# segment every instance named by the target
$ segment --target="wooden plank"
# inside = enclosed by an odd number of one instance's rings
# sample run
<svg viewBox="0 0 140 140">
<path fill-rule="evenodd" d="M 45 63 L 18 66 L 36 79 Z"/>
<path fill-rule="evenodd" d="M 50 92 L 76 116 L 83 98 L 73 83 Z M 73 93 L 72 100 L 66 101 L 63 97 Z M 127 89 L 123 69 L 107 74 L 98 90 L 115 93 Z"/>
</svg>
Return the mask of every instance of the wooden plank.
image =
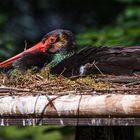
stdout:
<svg viewBox="0 0 140 140">
<path fill-rule="evenodd" d="M 140 118 L 11 118 L 1 118 L 0 121 L 0 126 L 18 125 L 21 126 L 33 126 L 40 125 L 38 126 L 47 125 L 60 125 L 65 126 L 63 125 L 72 126 L 84 126 L 82 125 L 91 126 L 140 126 Z"/>
</svg>

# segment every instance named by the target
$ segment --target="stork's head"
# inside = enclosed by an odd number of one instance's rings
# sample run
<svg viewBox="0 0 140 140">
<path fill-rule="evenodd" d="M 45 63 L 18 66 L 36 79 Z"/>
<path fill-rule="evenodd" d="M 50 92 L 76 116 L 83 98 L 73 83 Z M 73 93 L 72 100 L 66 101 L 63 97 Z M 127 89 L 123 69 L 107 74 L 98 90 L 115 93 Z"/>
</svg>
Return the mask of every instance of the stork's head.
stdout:
<svg viewBox="0 0 140 140">
<path fill-rule="evenodd" d="M 31 53 L 35 53 L 39 51 L 44 53 L 48 52 L 49 53 L 55 53 L 53 54 L 61 52 L 63 53 L 72 52 L 75 50 L 74 37 L 71 31 L 61 29 L 57 29 L 57 30 L 52 31 L 45 35 L 46 36 L 42 39 L 43 40 L 34 46 L 15 56 L 5 61 L 0 63 L 0 68 L 2 68 L 10 65 L 15 61 L 18 59 L 19 59 L 24 55 L 22 54 Z"/>
<path fill-rule="evenodd" d="M 75 46 L 74 37 L 71 31 L 68 30 L 58 29 L 56 30 L 55 30 L 46 34 L 42 40 L 42 43 L 47 45 L 48 46 L 48 50 L 46 50 L 50 53 L 66 52 L 70 52 L 75 50 Z"/>
</svg>

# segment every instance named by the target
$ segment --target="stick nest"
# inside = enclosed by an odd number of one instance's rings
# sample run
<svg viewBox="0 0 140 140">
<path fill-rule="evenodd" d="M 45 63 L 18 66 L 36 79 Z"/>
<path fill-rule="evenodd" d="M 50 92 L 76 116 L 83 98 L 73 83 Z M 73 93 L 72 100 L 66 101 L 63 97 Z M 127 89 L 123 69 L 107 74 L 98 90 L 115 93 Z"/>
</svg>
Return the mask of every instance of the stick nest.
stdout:
<svg viewBox="0 0 140 140">
<path fill-rule="evenodd" d="M 39 91 L 46 92 L 46 94 L 72 93 L 87 94 L 100 94 L 109 93 L 132 94 L 139 94 L 140 92 L 140 77 L 138 76 L 123 76 L 103 75 L 96 75 L 82 76 L 78 76 L 67 78 L 60 75 L 55 76 L 50 74 L 49 69 L 45 68 L 47 69 L 42 70 L 40 73 L 34 74 L 32 70 L 28 70 L 26 73 L 19 72 L 21 71 L 16 70 L 10 75 L 0 74 L 0 86 L 3 87 L 20 88 L 25 89 L 29 89 L 32 91 Z"/>
</svg>

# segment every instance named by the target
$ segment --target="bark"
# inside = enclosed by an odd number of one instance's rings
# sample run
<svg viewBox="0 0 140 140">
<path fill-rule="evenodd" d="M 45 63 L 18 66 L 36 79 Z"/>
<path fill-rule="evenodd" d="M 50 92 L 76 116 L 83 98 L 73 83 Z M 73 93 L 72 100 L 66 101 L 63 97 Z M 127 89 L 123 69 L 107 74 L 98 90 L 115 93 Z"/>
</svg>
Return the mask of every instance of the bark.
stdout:
<svg viewBox="0 0 140 140">
<path fill-rule="evenodd" d="M 3 117 L 7 116 L 10 117 L 29 117 L 27 116 L 34 117 L 62 117 L 77 118 L 83 117 L 87 118 L 92 117 L 92 118 L 103 117 L 109 117 L 107 118 L 114 117 L 139 117 L 140 115 L 140 95 L 119 95 L 113 94 L 97 95 L 91 96 L 93 95 L 35 95 L 37 96 L 25 94 L 27 95 L 25 96 L 1 96 L 0 101 L 0 116 Z"/>
</svg>

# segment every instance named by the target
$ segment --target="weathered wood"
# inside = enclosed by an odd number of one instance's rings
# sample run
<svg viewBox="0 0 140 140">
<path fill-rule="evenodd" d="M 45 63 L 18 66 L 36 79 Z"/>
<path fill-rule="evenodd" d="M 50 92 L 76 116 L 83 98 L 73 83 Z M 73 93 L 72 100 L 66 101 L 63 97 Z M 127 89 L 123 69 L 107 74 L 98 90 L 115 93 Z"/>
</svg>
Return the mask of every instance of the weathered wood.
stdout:
<svg viewBox="0 0 140 140">
<path fill-rule="evenodd" d="M 140 126 L 140 118 L 46 118 L 48 117 L 44 118 L 17 118 L 19 117 L 13 118 L 7 117 L 5 118 L 0 118 L 0 126 L 18 125 L 19 126 L 28 126 L 45 125 L 54 125 L 71 126 Z"/>
<path fill-rule="evenodd" d="M 94 96 L 90 95 L 40 95 L 32 96 L 34 95 L 20 96 L 1 96 L 0 101 L 0 116 L 3 117 L 65 117 L 63 118 L 68 117 L 68 118 L 72 117 L 76 118 L 83 117 L 87 118 L 90 117 L 96 118 L 97 117 L 140 117 L 140 95 L 122 95 L 110 94 L 107 94 L 103 95 L 98 95 Z"/>
</svg>

